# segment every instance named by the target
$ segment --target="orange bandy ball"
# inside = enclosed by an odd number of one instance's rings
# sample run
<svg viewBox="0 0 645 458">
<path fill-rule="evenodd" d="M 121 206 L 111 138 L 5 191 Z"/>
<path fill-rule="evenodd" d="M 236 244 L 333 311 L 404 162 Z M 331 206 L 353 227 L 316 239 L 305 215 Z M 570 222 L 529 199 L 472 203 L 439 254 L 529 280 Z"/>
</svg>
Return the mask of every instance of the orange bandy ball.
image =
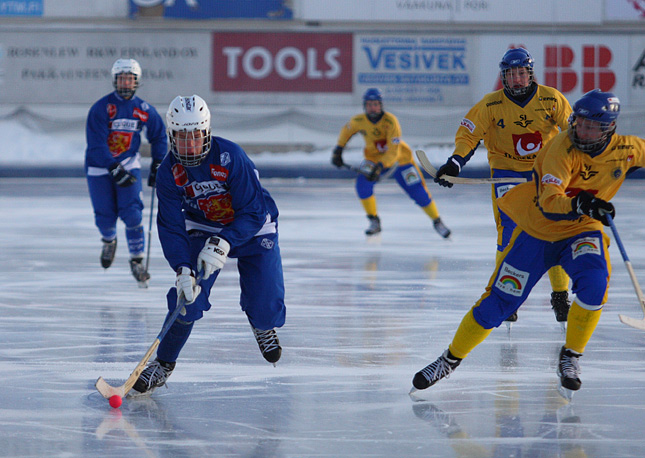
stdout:
<svg viewBox="0 0 645 458">
<path fill-rule="evenodd" d="M 112 395 L 114 396 L 110 397 L 109 402 L 110 406 L 115 409 L 120 407 L 122 403 L 122 398 L 118 395 Z"/>
</svg>

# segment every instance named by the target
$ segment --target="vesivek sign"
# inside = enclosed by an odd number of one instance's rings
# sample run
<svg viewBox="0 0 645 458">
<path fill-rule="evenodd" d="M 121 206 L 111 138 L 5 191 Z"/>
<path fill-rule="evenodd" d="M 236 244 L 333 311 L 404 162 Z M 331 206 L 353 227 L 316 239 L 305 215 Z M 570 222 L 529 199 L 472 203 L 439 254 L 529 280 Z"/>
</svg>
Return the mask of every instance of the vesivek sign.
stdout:
<svg viewBox="0 0 645 458">
<path fill-rule="evenodd" d="M 442 47 L 415 47 L 400 46 L 382 47 L 375 50 L 366 46 L 362 48 L 372 69 L 401 70 L 441 70 L 446 71 L 459 70 L 466 71 L 465 56 L 465 51 L 463 47 L 448 48 Z"/>
</svg>

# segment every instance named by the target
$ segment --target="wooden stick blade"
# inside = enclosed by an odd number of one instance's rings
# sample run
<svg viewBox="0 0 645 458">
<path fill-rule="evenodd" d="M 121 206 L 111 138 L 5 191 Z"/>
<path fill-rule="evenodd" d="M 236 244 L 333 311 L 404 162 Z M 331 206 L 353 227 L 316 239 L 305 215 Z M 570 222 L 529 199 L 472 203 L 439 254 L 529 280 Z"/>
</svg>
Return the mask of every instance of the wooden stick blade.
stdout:
<svg viewBox="0 0 645 458">
<path fill-rule="evenodd" d="M 109 399 L 114 395 L 118 395 L 122 398 L 126 397 L 124 391 L 124 386 L 114 387 L 110 385 L 101 377 L 96 380 L 95 386 L 97 390 L 104 398 Z"/>
<path fill-rule="evenodd" d="M 619 318 L 621 322 L 629 326 L 640 330 L 644 330 L 645 332 L 645 316 L 644 318 L 639 320 L 637 319 L 632 318 L 625 315 L 619 314 Z"/>
</svg>

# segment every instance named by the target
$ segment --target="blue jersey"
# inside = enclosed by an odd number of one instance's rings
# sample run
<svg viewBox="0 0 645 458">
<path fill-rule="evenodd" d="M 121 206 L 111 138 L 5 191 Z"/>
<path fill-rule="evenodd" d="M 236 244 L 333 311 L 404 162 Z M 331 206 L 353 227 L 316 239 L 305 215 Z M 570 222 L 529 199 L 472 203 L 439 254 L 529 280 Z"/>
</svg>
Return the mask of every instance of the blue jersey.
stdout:
<svg viewBox="0 0 645 458">
<path fill-rule="evenodd" d="M 151 158 L 161 161 L 167 152 L 167 140 L 164 123 L 155 108 L 136 96 L 128 100 L 121 98 L 115 91 L 98 100 L 91 108 L 87 117 L 86 131 L 87 145 L 85 161 L 85 166 L 90 175 L 96 175 L 107 174 L 107 168 L 117 162 L 131 164 L 127 169 L 135 168 L 131 162 L 137 161 L 136 169 L 141 167 L 138 163 L 138 154 L 141 141 L 140 137 L 142 129 L 146 127 L 146 136 L 151 146 Z"/>
<path fill-rule="evenodd" d="M 230 257 L 235 257 L 235 250 L 257 236 L 277 232 L 278 209 L 270 194 L 261 186 L 255 166 L 238 144 L 219 137 L 212 137 L 210 153 L 199 166 L 193 167 L 182 166 L 172 153 L 167 155 L 160 166 L 157 174 L 158 216 L 157 220 L 159 236 L 165 257 L 174 271 L 181 266 L 189 266 L 194 269 L 190 259 L 190 247 L 188 231 L 195 230 L 217 235 L 230 243 L 231 247 Z"/>
</svg>

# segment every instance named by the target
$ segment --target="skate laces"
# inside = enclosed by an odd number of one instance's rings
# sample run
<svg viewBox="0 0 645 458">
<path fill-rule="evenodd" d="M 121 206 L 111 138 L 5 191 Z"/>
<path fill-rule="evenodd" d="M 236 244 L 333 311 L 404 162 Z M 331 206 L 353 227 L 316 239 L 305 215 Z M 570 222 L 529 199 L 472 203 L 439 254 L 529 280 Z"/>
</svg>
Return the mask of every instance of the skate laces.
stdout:
<svg viewBox="0 0 645 458">
<path fill-rule="evenodd" d="M 274 329 L 266 330 L 260 330 L 254 327 L 253 326 L 253 331 L 256 339 L 261 349 L 262 353 L 266 353 L 272 350 L 280 348 L 278 342 L 277 334 Z"/>
<path fill-rule="evenodd" d="M 435 382 L 443 378 L 449 378 L 450 375 L 459 364 L 459 361 L 452 363 L 447 359 L 446 354 L 448 352 L 443 352 L 445 353 L 432 363 L 420 371 L 430 382 Z"/>
<path fill-rule="evenodd" d="M 574 353 L 567 349 L 562 354 L 560 360 L 560 370 L 562 375 L 567 378 L 577 379 L 581 371 L 579 364 L 579 358 L 581 355 L 574 354 Z"/>
<path fill-rule="evenodd" d="M 164 367 L 160 362 L 155 360 L 149 364 L 139 377 L 139 379 L 145 383 L 147 389 L 154 387 L 163 385 L 170 374 L 171 374 L 173 369 Z"/>
</svg>

